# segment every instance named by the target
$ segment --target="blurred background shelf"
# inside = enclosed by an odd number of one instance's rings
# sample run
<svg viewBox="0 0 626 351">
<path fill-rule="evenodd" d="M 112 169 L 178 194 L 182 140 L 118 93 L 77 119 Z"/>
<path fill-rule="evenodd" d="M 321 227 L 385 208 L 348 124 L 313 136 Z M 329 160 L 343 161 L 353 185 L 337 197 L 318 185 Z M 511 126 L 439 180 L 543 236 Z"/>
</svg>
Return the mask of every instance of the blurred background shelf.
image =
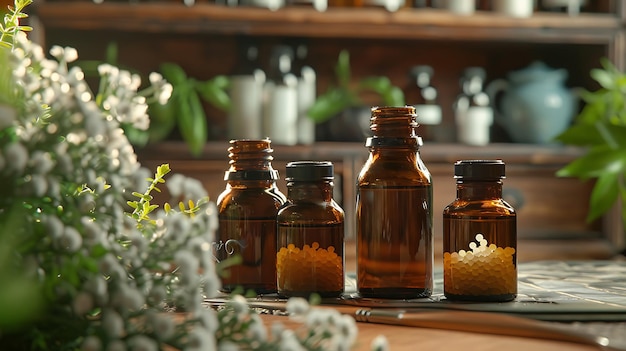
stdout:
<svg viewBox="0 0 626 351">
<path fill-rule="evenodd" d="M 584 13 L 573 17 L 563 13 L 537 13 L 529 18 L 512 18 L 485 11 L 480 11 L 471 16 L 458 16 L 441 9 L 424 9 L 404 8 L 396 12 L 389 12 L 381 8 L 329 8 L 325 13 L 302 7 L 288 7 L 273 11 L 252 7 L 234 7 L 205 3 L 187 6 L 177 2 L 130 3 L 108 2 L 100 4 L 76 1 L 72 2 L 43 2 L 38 5 L 37 13 L 45 27 L 86 30 L 114 30 L 149 33 L 191 33 L 263 36 L 294 36 L 316 38 L 416 39 L 459 40 L 508 40 L 525 42 L 582 43 L 596 43 L 612 40 L 622 27 L 621 19 L 615 14 L 605 13 Z"/>
<path fill-rule="evenodd" d="M 258 47 L 260 68 L 266 69 L 273 48 L 279 44 L 305 44 L 308 48 L 307 61 L 317 72 L 317 93 L 321 94 L 335 82 L 334 69 L 339 52 L 344 49 L 350 52 L 353 81 L 369 75 L 384 75 L 404 91 L 407 103 L 411 104 L 418 92 L 409 72 L 414 65 L 431 65 L 434 71 L 431 84 L 437 88 L 443 117 L 440 127 L 449 133 L 440 140 L 426 140 L 421 155 L 433 175 L 435 190 L 435 214 L 454 198 L 453 161 L 462 158 L 502 158 L 507 164 L 506 188 L 511 201 L 517 202 L 520 214 L 520 238 L 529 245 L 527 259 L 542 259 L 551 252 L 559 258 L 601 257 L 610 256 L 612 246 L 623 243 L 623 231 L 617 210 L 594 223 L 584 222 L 592 184 L 556 177 L 554 172 L 580 154 L 581 150 L 558 146 L 514 144 L 495 126 L 491 146 L 470 147 L 454 143 L 455 124 L 452 105 L 460 91 L 459 78 L 467 67 L 483 67 L 487 73 L 487 82 L 501 78 L 536 61 L 568 71 L 567 87 L 597 90 L 598 84 L 589 77 L 590 70 L 600 66 L 600 60 L 606 57 L 622 70 L 626 69 L 626 4 L 620 0 L 588 1 L 584 11 L 577 16 L 537 10 L 528 18 L 512 18 L 482 9 L 470 16 L 455 15 L 443 9 L 403 8 L 396 12 L 389 12 L 379 7 L 330 7 L 324 13 L 305 6 L 289 6 L 273 11 L 264 8 L 240 6 L 232 7 L 204 1 L 186 7 L 182 1 L 106 1 L 98 5 L 86 0 L 35 1 L 32 17 L 36 39 L 45 46 L 58 45 L 76 47 L 82 60 L 104 60 L 108 43 L 115 42 L 118 47 L 118 64 L 146 73 L 157 70 L 163 62 L 176 62 L 191 77 L 203 79 L 232 74 L 242 59 L 239 48 L 242 43 L 252 43 Z M 184 144 L 175 138 L 140 150 L 140 160 L 149 168 L 168 161 L 174 170 L 201 179 L 214 200 L 224 187 L 223 174 L 227 167 L 227 114 L 205 104 L 210 140 L 200 158 L 191 157 Z M 362 143 L 337 143 L 317 142 L 312 145 L 274 146 L 275 166 L 281 171 L 287 162 L 298 159 L 326 159 L 334 162 L 337 170 L 337 197 L 351 217 L 355 199 L 354 179 L 368 153 Z M 436 215 L 435 232 L 440 236 L 440 218 Z M 418 132 L 429 136 L 429 126 L 421 126 Z M 354 226 L 350 221 L 347 235 L 354 235 Z M 366 97 L 365 102 L 371 105 L 379 103 Z"/>
</svg>

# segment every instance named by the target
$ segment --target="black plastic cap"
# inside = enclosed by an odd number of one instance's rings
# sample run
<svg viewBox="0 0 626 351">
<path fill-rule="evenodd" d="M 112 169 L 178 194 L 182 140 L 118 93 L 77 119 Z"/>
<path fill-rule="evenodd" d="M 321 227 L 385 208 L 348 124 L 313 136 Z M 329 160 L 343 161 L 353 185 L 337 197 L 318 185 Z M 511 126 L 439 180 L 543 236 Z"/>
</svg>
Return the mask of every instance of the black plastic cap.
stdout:
<svg viewBox="0 0 626 351">
<path fill-rule="evenodd" d="M 289 182 L 296 181 L 309 181 L 332 180 L 334 179 L 334 168 L 332 163 L 328 161 L 295 161 L 293 162 L 289 162 L 286 167 L 286 173 L 285 180 Z"/>
<path fill-rule="evenodd" d="M 455 178 L 459 179 L 482 180 L 497 180 L 505 178 L 505 163 L 501 160 L 460 160 L 455 163 L 454 168 L 454 172 Z"/>
</svg>

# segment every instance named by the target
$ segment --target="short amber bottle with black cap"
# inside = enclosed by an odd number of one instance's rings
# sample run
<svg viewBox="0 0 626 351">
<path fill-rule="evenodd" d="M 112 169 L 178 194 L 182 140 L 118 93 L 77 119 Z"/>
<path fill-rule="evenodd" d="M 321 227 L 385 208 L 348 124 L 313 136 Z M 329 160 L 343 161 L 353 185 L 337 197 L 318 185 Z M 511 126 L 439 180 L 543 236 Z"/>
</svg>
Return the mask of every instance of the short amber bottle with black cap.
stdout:
<svg viewBox="0 0 626 351">
<path fill-rule="evenodd" d="M 277 219 L 278 230 L 277 237 L 277 291 L 280 296 L 289 297 L 297 296 L 306 297 L 316 294 L 322 297 L 336 297 L 342 294 L 344 290 L 344 210 L 333 200 L 333 190 L 334 168 L 332 162 L 322 161 L 297 161 L 288 163 L 286 167 L 287 201 L 278 212 Z"/>
<path fill-rule="evenodd" d="M 276 214 L 287 198 L 277 188 L 278 171 L 273 168 L 271 163 L 273 159 L 270 139 L 252 140 L 248 139 L 230 141 L 229 153 L 230 167 L 225 173 L 226 188 L 218 197 L 217 201 L 219 224 L 216 241 L 213 248 L 218 262 L 236 256 L 242 261 L 234 265 L 227 267 L 222 278 L 222 290 L 228 293 L 243 288 L 242 293 L 252 290 L 258 294 L 276 293 Z"/>
<path fill-rule="evenodd" d="M 443 209 L 444 294 L 448 300 L 481 301 L 509 301 L 515 299 L 517 294 L 517 217 L 514 208 L 502 198 L 502 180 L 505 176 L 505 164 L 500 160 L 461 160 L 454 164 L 454 176 L 456 180 L 456 199 Z"/>
</svg>

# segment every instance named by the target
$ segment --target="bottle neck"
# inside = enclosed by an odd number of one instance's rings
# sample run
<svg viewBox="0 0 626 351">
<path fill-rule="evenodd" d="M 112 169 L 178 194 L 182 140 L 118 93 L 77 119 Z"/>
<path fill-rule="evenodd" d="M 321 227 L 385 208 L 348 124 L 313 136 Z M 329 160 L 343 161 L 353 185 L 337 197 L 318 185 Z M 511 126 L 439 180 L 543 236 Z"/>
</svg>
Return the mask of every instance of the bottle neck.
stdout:
<svg viewBox="0 0 626 351">
<path fill-rule="evenodd" d="M 377 108 L 372 110 L 372 117 L 370 122 L 370 126 L 373 136 L 367 139 L 366 146 L 373 149 L 382 148 L 402 148 L 414 150 L 418 149 L 420 145 L 420 140 L 416 132 L 417 125 L 415 111 L 414 107 L 387 107 Z"/>
<path fill-rule="evenodd" d="M 269 182 L 274 182 L 278 177 L 278 172 L 273 169 L 271 162 L 273 159 L 269 140 L 238 140 L 231 142 L 232 146 L 229 149 L 229 168 L 225 176 L 225 180 L 230 181 L 246 181 Z"/>
<path fill-rule="evenodd" d="M 457 180 L 457 199 L 470 200 L 493 199 L 502 198 L 502 181 L 500 180 L 479 181 L 471 180 Z"/>
<path fill-rule="evenodd" d="M 328 202 L 332 201 L 333 191 L 333 181 L 328 181 L 306 182 L 287 182 L 288 199 L 294 202 Z"/>
</svg>

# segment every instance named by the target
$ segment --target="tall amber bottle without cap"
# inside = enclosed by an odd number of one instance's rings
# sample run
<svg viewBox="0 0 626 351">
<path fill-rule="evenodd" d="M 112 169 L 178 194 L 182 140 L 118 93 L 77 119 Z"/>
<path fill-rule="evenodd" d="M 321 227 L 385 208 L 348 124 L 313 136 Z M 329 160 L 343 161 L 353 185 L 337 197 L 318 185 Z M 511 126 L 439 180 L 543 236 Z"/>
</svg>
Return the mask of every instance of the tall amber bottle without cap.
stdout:
<svg viewBox="0 0 626 351">
<path fill-rule="evenodd" d="M 507 301 L 515 299 L 517 292 L 517 267 L 516 254 L 517 242 L 515 209 L 502 199 L 502 180 L 505 176 L 505 164 L 500 160 L 464 160 L 455 162 L 454 169 L 457 186 L 456 199 L 443 210 L 444 289 L 444 295 L 451 300 L 484 301 Z"/>
<path fill-rule="evenodd" d="M 277 261 L 278 294 L 287 297 L 298 296 L 307 297 L 314 293 L 324 297 L 337 297 L 344 291 L 344 210 L 332 199 L 334 172 L 332 162 L 297 161 L 288 163 L 286 169 L 287 193 L 287 202 L 279 211 L 277 216 L 278 230 L 277 238 L 278 242 Z"/>
<path fill-rule="evenodd" d="M 269 139 L 261 140 L 231 140 L 229 149 L 230 167 L 225 173 L 226 189 L 217 198 L 219 225 L 215 250 L 216 258 L 220 261 L 238 254 L 242 259 L 241 263 L 227 269 L 227 276 L 222 279 L 222 290 L 228 293 L 239 287 L 248 290 L 253 290 L 259 294 L 276 292 L 276 217 L 279 207 L 287 200 L 275 185 L 280 174 L 270 165 L 273 158 Z"/>
<path fill-rule="evenodd" d="M 366 145 L 370 150 L 369 157 L 358 177 L 356 210 L 357 224 L 357 287 L 361 297 L 391 298 L 404 299 L 431 296 L 433 286 L 432 193 L 431 177 L 418 152 L 422 141 L 416 133 L 417 126 L 415 108 L 408 107 L 373 107 L 370 128 L 374 135 L 367 139 Z"/>
</svg>

